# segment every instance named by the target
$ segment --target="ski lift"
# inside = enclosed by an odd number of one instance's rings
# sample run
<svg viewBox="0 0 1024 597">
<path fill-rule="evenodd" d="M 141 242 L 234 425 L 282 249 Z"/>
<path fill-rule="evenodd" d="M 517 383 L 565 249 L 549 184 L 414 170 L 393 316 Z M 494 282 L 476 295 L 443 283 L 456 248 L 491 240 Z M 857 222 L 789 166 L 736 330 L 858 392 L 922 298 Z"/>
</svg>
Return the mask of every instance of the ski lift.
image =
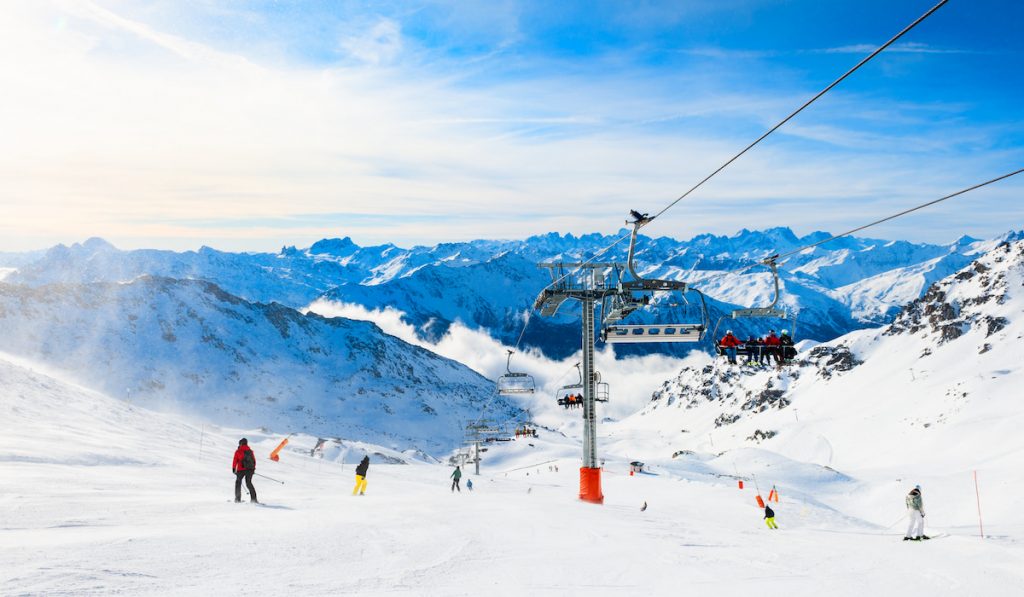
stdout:
<svg viewBox="0 0 1024 597">
<path fill-rule="evenodd" d="M 558 390 L 557 397 L 557 404 L 561 406 L 568 407 L 582 405 L 584 387 L 582 373 L 579 362 L 574 365 L 577 370 L 579 378 L 577 383 L 563 386 Z M 601 377 L 599 372 L 594 372 L 595 401 L 600 402 L 608 402 L 610 397 L 610 388 L 608 383 L 600 381 Z"/>
<path fill-rule="evenodd" d="M 608 294 L 602 302 L 602 320 L 601 339 L 607 343 L 630 343 L 699 342 L 704 336 L 708 327 L 707 309 L 703 294 L 681 281 L 642 278 L 636 271 L 634 262 L 638 229 L 651 220 L 646 215 L 631 211 L 635 221 L 626 223 L 633 225 L 626 267 L 632 279 L 628 281 L 619 281 L 617 292 Z M 685 297 L 688 292 L 696 293 L 700 300 L 699 323 L 666 323 L 623 324 L 617 323 L 632 313 L 652 303 L 665 302 L 667 307 L 672 308 L 690 304 Z M 662 296 L 666 297 L 665 301 L 653 300 Z"/>
<path fill-rule="evenodd" d="M 508 354 L 507 362 L 506 373 L 498 378 L 497 383 L 497 394 L 505 395 L 533 394 L 535 391 L 535 382 L 533 377 L 525 373 L 519 372 L 512 372 L 510 368 L 510 363 L 514 350 L 507 350 Z"/>
<path fill-rule="evenodd" d="M 725 354 L 724 350 L 720 345 L 720 339 L 718 335 L 719 328 L 723 320 L 727 318 L 736 319 L 756 319 L 760 318 L 785 320 L 789 319 L 788 311 L 776 307 L 781 296 L 777 262 L 778 254 L 763 259 L 762 264 L 768 267 L 771 271 L 774 287 L 774 295 L 771 302 L 766 306 L 732 310 L 730 314 L 721 316 L 716 323 L 713 334 L 713 340 L 716 352 L 720 356 Z M 790 343 L 781 345 L 782 355 L 784 361 L 790 360 L 796 356 L 796 348 L 791 344 L 795 336 L 786 334 L 784 330 L 782 334 L 788 336 Z M 750 352 L 754 350 L 760 350 L 760 347 L 748 346 L 744 344 L 737 351 L 737 356 L 750 356 Z M 792 329 L 795 335 L 795 315 Z"/>
</svg>

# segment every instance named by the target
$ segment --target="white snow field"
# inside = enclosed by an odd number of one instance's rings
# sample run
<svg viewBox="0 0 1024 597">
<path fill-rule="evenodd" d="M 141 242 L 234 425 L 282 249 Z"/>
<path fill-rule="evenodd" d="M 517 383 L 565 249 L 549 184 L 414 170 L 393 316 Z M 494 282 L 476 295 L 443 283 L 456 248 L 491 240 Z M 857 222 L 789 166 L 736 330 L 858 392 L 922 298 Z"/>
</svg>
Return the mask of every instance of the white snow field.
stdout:
<svg viewBox="0 0 1024 597">
<path fill-rule="evenodd" d="M 346 454 L 335 445 L 325 461 L 307 456 L 314 438 L 295 436 L 277 464 L 266 459 L 280 438 L 256 431 L 216 429 L 178 416 L 159 414 L 59 380 L 20 362 L 0 357 L 0 592 L 4 595 L 681 595 L 1020 595 L 1024 584 L 1024 528 L 1019 517 L 987 521 L 985 540 L 933 496 L 948 492 L 952 482 L 939 476 L 923 481 L 931 542 L 902 542 L 902 500 L 908 486 L 889 478 L 853 479 L 818 465 L 792 461 L 770 452 L 745 447 L 716 456 L 698 453 L 647 460 L 653 474 L 626 475 L 626 452 L 644 448 L 619 437 L 608 444 L 603 507 L 576 501 L 579 443 L 542 429 L 538 438 L 504 443 L 486 452 L 482 476 L 471 476 L 475 491 L 449 492 L 449 467 L 407 459 L 409 464 L 378 464 L 403 455 L 364 445 L 347 446 L 346 465 L 328 459 Z M 258 457 L 257 471 L 285 482 L 254 479 L 263 506 L 232 503 L 231 457 L 239 436 L 249 437 Z M 762 496 L 772 482 L 781 489 L 777 532 L 766 529 L 752 489 L 737 490 L 732 467 L 759 474 Z M 1008 516 L 1024 485 L 1019 475 L 999 480 L 984 504 Z M 352 497 L 353 464 L 365 451 L 381 452 L 369 469 L 367 496 Z"/>
</svg>

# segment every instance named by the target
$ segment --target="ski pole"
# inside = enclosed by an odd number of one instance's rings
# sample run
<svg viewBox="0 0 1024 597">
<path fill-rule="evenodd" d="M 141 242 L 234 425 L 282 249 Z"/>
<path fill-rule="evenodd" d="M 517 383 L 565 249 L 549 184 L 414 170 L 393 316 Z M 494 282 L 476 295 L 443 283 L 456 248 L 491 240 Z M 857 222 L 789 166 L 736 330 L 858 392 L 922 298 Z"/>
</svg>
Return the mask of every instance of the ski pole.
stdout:
<svg viewBox="0 0 1024 597">
<path fill-rule="evenodd" d="M 282 484 L 285 482 L 277 480 L 267 476 L 257 473 L 254 472 L 253 474 L 262 478 L 275 482 Z"/>
</svg>

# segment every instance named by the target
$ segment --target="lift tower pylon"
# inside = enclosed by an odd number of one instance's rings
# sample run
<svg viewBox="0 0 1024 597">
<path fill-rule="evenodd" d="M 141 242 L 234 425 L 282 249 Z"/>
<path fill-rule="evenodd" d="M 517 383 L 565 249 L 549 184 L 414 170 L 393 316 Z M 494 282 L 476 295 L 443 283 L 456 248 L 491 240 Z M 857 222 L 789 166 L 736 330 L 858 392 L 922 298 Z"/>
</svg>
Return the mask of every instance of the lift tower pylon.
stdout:
<svg viewBox="0 0 1024 597">
<path fill-rule="evenodd" d="M 583 401 L 583 457 L 580 472 L 580 500 L 602 504 L 604 499 L 601 485 L 601 471 L 597 457 L 596 370 L 594 361 L 595 341 L 595 309 L 606 297 L 619 293 L 618 288 L 612 282 L 626 266 L 620 263 L 567 263 L 559 262 L 538 264 L 543 268 L 549 269 L 554 282 L 537 297 L 534 307 L 545 316 L 553 316 L 566 300 L 578 300 L 582 306 L 582 332 L 581 336 Z"/>
</svg>

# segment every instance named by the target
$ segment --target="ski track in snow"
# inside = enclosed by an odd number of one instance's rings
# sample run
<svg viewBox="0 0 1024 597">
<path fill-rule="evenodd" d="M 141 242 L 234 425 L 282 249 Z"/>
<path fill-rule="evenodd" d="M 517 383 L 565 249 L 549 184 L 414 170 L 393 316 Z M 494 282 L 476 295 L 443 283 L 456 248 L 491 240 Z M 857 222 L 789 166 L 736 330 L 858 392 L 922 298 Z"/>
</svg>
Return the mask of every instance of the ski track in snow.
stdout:
<svg viewBox="0 0 1024 597">
<path fill-rule="evenodd" d="M 751 488 L 736 490 L 730 469 L 766 456 L 756 450 L 648 462 L 657 475 L 625 475 L 629 435 L 604 439 L 608 456 L 602 507 L 576 501 L 578 443 L 552 434 L 490 448 L 481 476 L 472 476 L 475 492 L 450 493 L 449 466 L 371 464 L 366 497 L 352 497 L 353 466 L 313 459 L 300 451 L 308 438 L 297 437 L 275 464 L 265 457 L 280 439 L 251 432 L 204 427 L 180 417 L 151 412 L 0 359 L 0 418 L 8 423 L 0 437 L 0 594 L 7 595 L 392 595 L 677 595 L 684 591 L 704 595 L 748 595 L 754 592 L 791 595 L 893 595 L 910 590 L 931 595 L 1013 595 L 1024 576 L 1021 520 L 991 522 L 992 540 L 980 541 L 969 527 L 939 528 L 951 537 L 913 545 L 900 541 L 904 519 L 885 529 L 891 506 L 901 506 L 902 492 L 880 481 L 821 476 L 819 467 L 775 457 L 773 481 L 787 488 L 776 510 L 781 531 L 766 530 Z M 252 437 L 260 473 L 285 481 L 283 486 L 258 477 L 253 481 L 264 507 L 232 503 L 231 455 L 239 435 Z M 874 520 L 859 519 L 838 509 L 850 492 L 876 507 Z M 556 459 L 560 471 L 529 464 Z M 1003 499 L 1020 493 L 1017 480 Z"/>
</svg>

